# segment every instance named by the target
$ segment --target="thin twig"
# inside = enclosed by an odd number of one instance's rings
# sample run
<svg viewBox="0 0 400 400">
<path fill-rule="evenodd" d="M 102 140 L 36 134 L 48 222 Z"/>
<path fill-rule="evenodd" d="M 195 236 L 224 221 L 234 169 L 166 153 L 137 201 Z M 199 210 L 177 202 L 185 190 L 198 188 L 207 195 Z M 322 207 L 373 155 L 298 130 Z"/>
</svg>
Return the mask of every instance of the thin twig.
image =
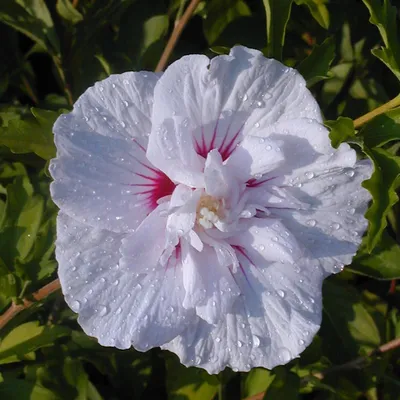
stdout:
<svg viewBox="0 0 400 400">
<path fill-rule="evenodd" d="M 160 72 L 164 70 L 180 36 L 181 36 L 183 30 L 186 25 L 200 2 L 200 0 L 191 0 L 191 1 L 181 18 L 177 21 L 174 27 L 173 31 L 163 52 L 155 70 L 155 72 Z"/>
<path fill-rule="evenodd" d="M 365 356 L 359 357 L 346 363 L 326 369 L 325 371 L 314 373 L 310 375 L 303 378 L 301 382 L 306 383 L 312 378 L 315 378 L 321 380 L 331 373 L 343 371 L 360 368 L 368 363 L 370 357 L 374 357 L 389 351 L 396 349 L 400 347 L 400 337 L 390 341 L 371 351 Z M 261 392 L 254 395 L 245 398 L 244 400 L 261 400 L 265 397 L 265 392 Z"/>
<path fill-rule="evenodd" d="M 60 283 L 58 279 L 56 279 L 32 294 L 31 297 L 34 300 L 29 300 L 26 298 L 22 299 L 22 304 L 17 304 L 13 302 L 9 308 L 0 316 L 0 330 L 18 314 L 22 311 L 29 308 L 36 303 L 44 299 L 54 292 L 60 289 Z"/>
<path fill-rule="evenodd" d="M 400 95 L 399 95 L 394 98 L 393 99 L 368 113 L 354 120 L 354 125 L 355 129 L 359 128 L 363 125 L 368 122 L 375 117 L 388 111 L 391 109 L 396 107 L 400 105 Z"/>
</svg>

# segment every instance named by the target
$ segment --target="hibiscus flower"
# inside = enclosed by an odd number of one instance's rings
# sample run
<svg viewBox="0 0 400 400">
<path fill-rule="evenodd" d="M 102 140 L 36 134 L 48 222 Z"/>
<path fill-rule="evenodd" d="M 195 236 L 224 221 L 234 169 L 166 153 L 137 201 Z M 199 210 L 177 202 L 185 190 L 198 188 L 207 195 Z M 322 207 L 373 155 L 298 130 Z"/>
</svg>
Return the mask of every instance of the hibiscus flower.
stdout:
<svg viewBox="0 0 400 400">
<path fill-rule="evenodd" d="M 62 290 L 71 309 L 79 314 L 78 321 L 86 333 L 97 338 L 100 344 L 125 349 L 132 346 L 142 352 L 158 345 L 177 354 L 185 365 L 195 365 L 216 374 L 227 366 L 243 372 L 258 366 L 269 368 L 289 362 L 304 350 L 320 327 L 322 301 L 321 288 L 324 277 L 339 271 L 352 260 L 367 224 L 363 216 L 370 196 L 360 183 L 371 175 L 371 165 L 366 161 L 357 162 L 355 152 L 345 143 L 336 150 L 332 147 L 317 104 L 299 73 L 253 50 L 238 46 L 228 54 L 210 59 L 203 55 L 189 55 L 175 62 L 161 75 L 148 72 L 131 72 L 111 76 L 88 89 L 77 101 L 72 112 L 59 118 L 54 126 L 57 157 L 51 162 L 52 196 L 59 208 L 56 253 Z"/>
</svg>

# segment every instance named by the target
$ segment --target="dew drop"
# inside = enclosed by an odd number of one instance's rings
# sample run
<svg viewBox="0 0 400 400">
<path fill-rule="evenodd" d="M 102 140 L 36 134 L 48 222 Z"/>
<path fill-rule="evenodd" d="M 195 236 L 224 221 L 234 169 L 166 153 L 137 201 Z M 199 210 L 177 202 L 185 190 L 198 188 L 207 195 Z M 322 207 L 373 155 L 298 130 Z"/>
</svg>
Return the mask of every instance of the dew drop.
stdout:
<svg viewBox="0 0 400 400">
<path fill-rule="evenodd" d="M 334 230 L 339 230 L 341 226 L 339 223 L 334 223 L 333 222 L 332 227 Z"/>
<path fill-rule="evenodd" d="M 258 336 L 254 335 L 253 338 L 253 346 L 254 348 L 258 348 L 260 345 L 260 338 Z"/>
<path fill-rule="evenodd" d="M 310 172 L 306 172 L 305 175 L 307 179 L 312 179 L 314 177 L 314 173 L 309 171 Z"/>
<path fill-rule="evenodd" d="M 265 140 L 264 138 L 260 138 L 259 141 L 260 144 L 262 144 L 266 141 Z"/>
<path fill-rule="evenodd" d="M 122 310 L 122 308 L 120 307 L 118 308 L 117 309 L 115 313 L 117 315 L 121 314 Z"/>
<path fill-rule="evenodd" d="M 280 360 L 284 363 L 287 363 L 291 360 L 292 356 L 290 352 L 287 348 L 282 348 L 278 350 L 278 356 Z"/>
<path fill-rule="evenodd" d="M 71 303 L 71 308 L 74 312 L 78 312 L 80 309 L 81 304 L 80 303 L 80 302 L 76 300 Z"/>
<path fill-rule="evenodd" d="M 299 341 L 299 345 L 303 346 L 305 343 L 305 341 L 301 339 Z"/>
<path fill-rule="evenodd" d="M 243 344 L 239 339 L 237 342 L 238 347 L 240 348 L 244 345 Z"/>
<path fill-rule="evenodd" d="M 268 145 L 264 148 L 268 151 L 270 151 L 272 148 L 272 146 L 270 145 Z"/>
<path fill-rule="evenodd" d="M 257 101 L 256 103 L 257 107 L 261 107 L 265 105 L 264 104 L 262 101 Z"/>
<path fill-rule="evenodd" d="M 312 219 L 310 220 L 309 220 L 306 222 L 308 226 L 313 227 L 315 226 L 317 222 L 315 221 L 317 220 Z"/>
<path fill-rule="evenodd" d="M 100 305 L 98 309 L 99 316 L 105 316 L 108 312 L 108 308 L 104 305 Z"/>
<path fill-rule="evenodd" d="M 260 245 L 259 248 L 260 251 L 264 251 L 265 250 L 265 246 L 264 245 Z"/>
<path fill-rule="evenodd" d="M 285 292 L 282 290 L 278 290 L 277 293 L 281 298 L 284 298 L 285 296 Z"/>
<path fill-rule="evenodd" d="M 222 342 L 221 341 L 221 338 L 220 337 L 216 337 L 215 341 L 218 343 Z"/>
<path fill-rule="evenodd" d="M 348 213 L 352 215 L 354 215 L 355 211 L 355 208 L 351 208 L 347 210 Z"/>
<path fill-rule="evenodd" d="M 248 96 L 246 93 L 243 97 L 243 102 L 246 102 L 248 100 Z"/>
<path fill-rule="evenodd" d="M 344 173 L 346 174 L 346 175 L 350 177 L 353 177 L 355 174 L 354 170 L 350 170 Z"/>
<path fill-rule="evenodd" d="M 261 127 L 260 126 L 260 124 L 261 123 L 257 122 L 253 125 L 257 128 Z"/>
</svg>

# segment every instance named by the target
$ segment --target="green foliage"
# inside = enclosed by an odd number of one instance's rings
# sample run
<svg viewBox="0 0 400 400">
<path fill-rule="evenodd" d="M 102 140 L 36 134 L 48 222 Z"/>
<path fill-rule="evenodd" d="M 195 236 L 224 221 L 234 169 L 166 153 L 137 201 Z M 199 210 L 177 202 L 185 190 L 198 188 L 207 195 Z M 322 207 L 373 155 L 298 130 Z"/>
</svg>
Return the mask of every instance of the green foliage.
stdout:
<svg viewBox="0 0 400 400">
<path fill-rule="evenodd" d="M 303 76 L 306 80 L 308 88 L 322 80 L 330 78 L 329 72 L 330 66 L 335 56 L 335 43 L 332 36 L 324 40 L 324 42 L 320 45 L 316 45 L 309 56 L 300 63 L 297 69 Z"/>
<path fill-rule="evenodd" d="M 326 5 L 327 0 L 295 0 L 296 4 L 301 5 L 306 5 L 309 9 L 312 15 L 315 19 L 323 28 L 328 29 L 330 24 L 330 17 L 328 9 Z"/>
<path fill-rule="evenodd" d="M 379 0 L 363 0 L 364 4 L 367 6 L 371 16 L 370 22 L 377 26 L 385 46 L 378 49 L 373 49 L 372 53 L 389 67 L 396 76 L 400 79 L 400 47 L 396 16 L 397 14 L 397 8 L 391 5 L 390 0 L 384 0 L 383 3 Z"/>
<path fill-rule="evenodd" d="M 291 10 L 293 0 L 263 0 L 265 8 L 266 14 L 267 38 L 267 55 L 278 60 L 282 60 L 282 51 L 285 40 L 285 33 Z"/>
<path fill-rule="evenodd" d="M 33 152 L 47 161 L 55 156 L 55 148 L 52 131 L 52 127 L 55 121 L 61 113 L 33 108 L 31 110 L 33 118 L 25 119 L 14 118 L 9 120 L 7 126 L 0 128 L 0 144 L 8 147 L 13 153 L 24 153 Z"/>
<path fill-rule="evenodd" d="M 200 1 L 173 52 L 171 61 L 185 54 L 228 54 L 232 45 L 241 44 L 256 48 L 301 72 L 320 106 L 334 147 L 346 142 L 356 149 L 360 158 L 370 158 L 375 169 L 372 177 L 364 183 L 373 198 L 367 213 L 369 228 L 353 261 L 342 273 L 325 281 L 323 288 L 323 312 L 321 329 L 311 344 L 298 359 L 270 371 L 258 367 L 247 373 L 236 373 L 228 369 L 217 376 L 211 376 L 201 369 L 182 366 L 175 355 L 156 349 L 143 353 L 103 347 L 81 331 L 75 315 L 66 305 L 60 292 L 30 306 L 0 328 L 0 400 L 117 400 L 122 399 L 241 400 L 254 395 L 268 400 L 277 399 L 328 400 L 397 399 L 400 386 L 399 349 L 381 356 L 358 359 L 383 343 L 400 336 L 400 288 L 396 280 L 400 279 L 400 205 L 397 200 L 400 181 L 400 108 L 397 102 L 363 124 L 354 124 L 354 120 L 398 96 L 400 91 L 400 50 L 396 0 L 211 0 Z M 8 309 L 33 300 L 32 294 L 57 277 L 55 256 L 56 218 L 57 209 L 50 198 L 48 164 L 55 154 L 52 126 L 57 117 L 68 110 L 86 88 L 112 74 L 132 70 L 154 70 L 176 22 L 181 18 L 190 0 L 0 0 L 0 7 L 0 176 L 0 323 Z"/>
</svg>

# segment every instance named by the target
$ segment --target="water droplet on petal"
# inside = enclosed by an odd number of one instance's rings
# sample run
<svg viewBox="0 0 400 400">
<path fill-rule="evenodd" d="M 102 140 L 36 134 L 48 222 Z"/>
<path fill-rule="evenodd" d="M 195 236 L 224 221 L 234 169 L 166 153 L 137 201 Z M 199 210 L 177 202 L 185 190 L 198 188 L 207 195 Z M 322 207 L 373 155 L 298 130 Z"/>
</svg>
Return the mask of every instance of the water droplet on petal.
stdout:
<svg viewBox="0 0 400 400">
<path fill-rule="evenodd" d="M 108 313 L 108 309 L 107 306 L 103 305 L 100 305 L 98 309 L 99 316 L 104 316 Z"/>
<path fill-rule="evenodd" d="M 315 221 L 317 220 L 312 219 L 310 220 L 309 220 L 306 222 L 308 226 L 313 227 L 315 226 L 317 222 Z"/>
<path fill-rule="evenodd" d="M 355 211 L 355 208 L 351 208 L 347 210 L 348 213 L 352 215 L 354 215 Z"/>
<path fill-rule="evenodd" d="M 332 227 L 334 230 L 339 230 L 341 226 L 339 223 L 334 223 L 333 222 Z"/>
<path fill-rule="evenodd" d="M 304 340 L 300 339 L 299 341 L 299 345 L 303 346 L 305 344 Z"/>
<path fill-rule="evenodd" d="M 264 245 L 260 245 L 259 248 L 260 251 L 264 251 L 265 250 L 265 246 Z"/>
<path fill-rule="evenodd" d="M 261 127 L 260 126 L 260 124 L 261 123 L 257 122 L 253 125 L 257 128 Z"/>
<path fill-rule="evenodd" d="M 253 338 L 253 346 L 254 348 L 258 348 L 260 345 L 260 338 L 258 336 L 254 335 Z"/>
<path fill-rule="evenodd" d="M 122 308 L 120 307 L 116 310 L 115 314 L 118 315 L 122 312 Z"/>
<path fill-rule="evenodd" d="M 243 97 L 243 102 L 246 102 L 248 100 L 248 96 L 246 93 Z"/>
<path fill-rule="evenodd" d="M 306 172 L 305 175 L 307 178 L 308 179 L 312 179 L 314 177 L 314 173 L 312 172 Z"/>
<path fill-rule="evenodd" d="M 264 148 L 268 151 L 270 151 L 272 148 L 272 146 L 270 145 L 268 145 Z"/>
<path fill-rule="evenodd" d="M 281 298 L 284 298 L 286 294 L 285 293 L 283 290 L 278 290 L 277 293 Z"/>
<path fill-rule="evenodd" d="M 350 170 L 344 173 L 346 174 L 346 175 L 350 177 L 353 177 L 355 174 L 354 170 Z"/>
<path fill-rule="evenodd" d="M 240 348 L 244 345 L 243 344 L 239 339 L 237 342 L 238 347 Z"/>
<path fill-rule="evenodd" d="M 214 340 L 218 343 L 222 342 L 221 341 L 221 339 L 222 338 L 218 337 Z"/>
<path fill-rule="evenodd" d="M 290 352 L 287 348 L 282 348 L 278 350 L 278 356 L 280 360 L 284 363 L 287 363 L 291 360 L 292 356 Z"/>
<path fill-rule="evenodd" d="M 80 303 L 80 302 L 76 300 L 71 303 L 71 308 L 74 312 L 78 312 L 80 309 L 81 304 Z"/>
</svg>

